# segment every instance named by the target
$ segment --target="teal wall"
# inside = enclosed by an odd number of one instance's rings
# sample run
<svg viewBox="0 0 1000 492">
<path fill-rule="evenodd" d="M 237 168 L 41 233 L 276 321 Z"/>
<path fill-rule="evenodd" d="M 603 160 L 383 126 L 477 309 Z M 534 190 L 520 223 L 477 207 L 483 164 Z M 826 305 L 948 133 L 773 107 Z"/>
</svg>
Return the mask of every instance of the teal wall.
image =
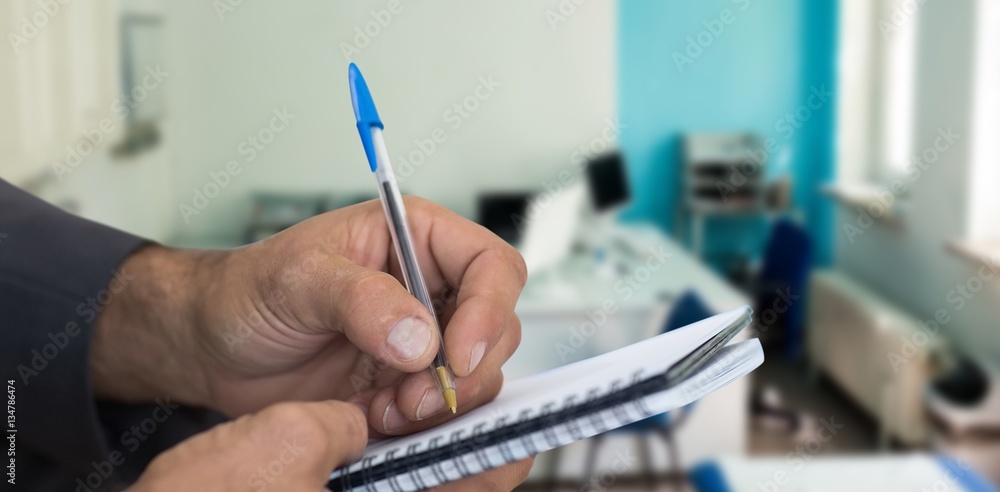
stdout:
<svg viewBox="0 0 1000 492">
<path fill-rule="evenodd" d="M 619 111 L 624 126 L 620 142 L 627 156 L 635 201 L 625 218 L 651 220 L 672 232 L 676 215 L 678 184 L 678 136 L 684 131 L 750 131 L 775 140 L 774 152 L 769 155 L 769 175 L 788 174 L 793 178 L 794 199 L 815 242 L 818 263 L 828 263 L 831 255 L 832 209 L 817 189 L 833 177 L 835 99 L 810 101 L 819 109 L 801 109 L 808 101 L 813 88 L 834 91 L 837 0 L 620 0 L 619 25 Z M 731 247 L 734 240 L 759 245 L 764 235 L 759 224 L 713 224 L 708 233 L 708 250 Z M 692 39 L 696 44 L 700 35 L 704 48 L 687 50 Z"/>
</svg>

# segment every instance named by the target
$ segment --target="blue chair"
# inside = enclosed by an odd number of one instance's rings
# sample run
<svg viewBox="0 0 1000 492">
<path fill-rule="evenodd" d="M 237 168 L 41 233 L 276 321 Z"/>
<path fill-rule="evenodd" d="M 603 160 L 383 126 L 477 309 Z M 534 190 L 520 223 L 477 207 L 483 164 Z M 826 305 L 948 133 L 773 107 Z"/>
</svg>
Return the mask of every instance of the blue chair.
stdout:
<svg viewBox="0 0 1000 492">
<path fill-rule="evenodd" d="M 692 403 L 680 409 L 647 418 L 612 431 L 610 433 L 630 433 L 638 435 L 642 438 L 643 446 L 642 458 L 646 473 L 646 480 L 651 489 L 655 487 L 655 478 L 652 473 L 651 453 L 645 436 L 651 433 L 659 434 L 668 445 L 670 455 L 675 467 L 674 472 L 679 475 L 678 465 L 679 457 L 673 438 L 673 431 L 677 429 L 690 413 L 696 403 Z M 661 333 L 666 333 L 712 316 L 715 314 L 695 291 L 685 291 L 675 302 L 664 323 Z M 593 474 L 596 459 L 604 438 L 603 434 L 594 437 L 589 448 L 586 469 L 589 474 Z"/>
<path fill-rule="evenodd" d="M 662 333 L 666 333 L 712 316 L 716 314 L 708 306 L 696 292 L 690 290 L 683 293 L 676 301 L 665 321 Z"/>
<path fill-rule="evenodd" d="M 812 243 L 806 232 L 792 221 L 784 218 L 776 221 L 766 246 L 761 267 L 752 289 L 755 302 L 755 318 L 763 340 L 777 340 L 787 357 L 796 358 L 802 354 L 806 292 L 812 253 Z"/>
</svg>

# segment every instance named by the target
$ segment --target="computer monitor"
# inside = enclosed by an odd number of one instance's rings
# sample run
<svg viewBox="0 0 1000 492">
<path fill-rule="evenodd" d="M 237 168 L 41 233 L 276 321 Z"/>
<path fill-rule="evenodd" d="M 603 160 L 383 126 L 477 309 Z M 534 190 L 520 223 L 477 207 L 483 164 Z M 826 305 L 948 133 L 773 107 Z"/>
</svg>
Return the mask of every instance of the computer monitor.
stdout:
<svg viewBox="0 0 1000 492">
<path fill-rule="evenodd" d="M 623 154 L 619 151 L 614 151 L 596 157 L 587 164 L 586 169 L 587 183 L 594 212 L 601 213 L 616 209 L 630 200 L 630 192 Z"/>
<path fill-rule="evenodd" d="M 533 275 L 563 260 L 569 253 L 577 233 L 581 211 L 586 201 L 586 191 L 581 183 L 575 183 L 556 193 L 543 192 L 533 198 L 526 211 L 526 219 L 520 223 L 524 229 L 519 248 L 527 266 L 529 275 Z"/>
<path fill-rule="evenodd" d="M 481 195 L 478 199 L 478 217 L 477 222 L 512 245 L 518 245 L 521 240 L 521 231 L 515 218 L 525 216 L 527 206 L 532 197 L 532 193 L 520 192 L 492 192 Z"/>
</svg>

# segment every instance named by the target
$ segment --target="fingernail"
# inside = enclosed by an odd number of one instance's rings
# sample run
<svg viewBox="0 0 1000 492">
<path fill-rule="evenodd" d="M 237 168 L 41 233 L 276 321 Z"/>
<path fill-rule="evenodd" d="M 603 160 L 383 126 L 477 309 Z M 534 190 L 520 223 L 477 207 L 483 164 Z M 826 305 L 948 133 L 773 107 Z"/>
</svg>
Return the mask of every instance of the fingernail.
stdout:
<svg viewBox="0 0 1000 492">
<path fill-rule="evenodd" d="M 445 409 L 445 401 L 441 394 L 436 387 L 430 387 L 425 390 L 416 411 L 416 416 L 417 420 L 422 420 L 438 413 Z"/>
<path fill-rule="evenodd" d="M 404 415 L 398 410 L 395 399 L 387 407 L 382 417 L 383 428 L 387 433 L 401 428 L 409 422 Z"/>
<path fill-rule="evenodd" d="M 387 343 L 390 349 L 400 361 L 409 361 L 415 359 L 423 354 L 431 340 L 431 330 L 427 323 L 418 318 L 410 317 L 398 322 L 391 330 L 387 338 Z"/>
<path fill-rule="evenodd" d="M 468 372 L 471 374 L 479 364 L 484 356 L 487 344 L 486 340 L 482 340 L 475 343 L 472 349 Z"/>
</svg>

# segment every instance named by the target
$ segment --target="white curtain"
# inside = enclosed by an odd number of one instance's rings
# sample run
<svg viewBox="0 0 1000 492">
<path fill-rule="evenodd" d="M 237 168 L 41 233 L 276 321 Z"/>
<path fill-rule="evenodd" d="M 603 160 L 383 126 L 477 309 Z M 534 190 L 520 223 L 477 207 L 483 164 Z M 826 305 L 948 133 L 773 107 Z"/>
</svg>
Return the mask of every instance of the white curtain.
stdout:
<svg viewBox="0 0 1000 492">
<path fill-rule="evenodd" d="M 4 46 L 0 47 L 0 123 L 0 177 L 16 182 L 32 179 L 49 170 L 53 161 L 63 159 L 66 145 L 74 145 L 82 139 L 85 130 L 95 127 L 101 119 L 112 114 L 112 103 L 119 91 L 119 11 L 118 0 L 3 0 L 0 4 L 0 31 L 4 36 Z"/>
</svg>

